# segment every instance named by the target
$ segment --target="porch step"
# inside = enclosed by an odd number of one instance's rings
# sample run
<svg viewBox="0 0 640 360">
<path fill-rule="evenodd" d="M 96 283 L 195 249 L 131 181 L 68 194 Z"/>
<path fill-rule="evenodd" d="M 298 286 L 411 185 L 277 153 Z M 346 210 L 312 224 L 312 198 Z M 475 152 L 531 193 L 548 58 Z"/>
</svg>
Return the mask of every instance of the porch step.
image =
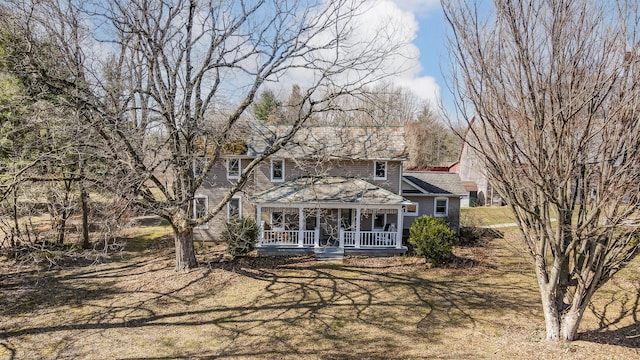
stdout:
<svg viewBox="0 0 640 360">
<path fill-rule="evenodd" d="M 335 247 L 327 247 L 323 248 L 319 248 L 313 249 L 317 260 L 326 261 L 342 261 L 344 257 L 344 249 Z"/>
</svg>

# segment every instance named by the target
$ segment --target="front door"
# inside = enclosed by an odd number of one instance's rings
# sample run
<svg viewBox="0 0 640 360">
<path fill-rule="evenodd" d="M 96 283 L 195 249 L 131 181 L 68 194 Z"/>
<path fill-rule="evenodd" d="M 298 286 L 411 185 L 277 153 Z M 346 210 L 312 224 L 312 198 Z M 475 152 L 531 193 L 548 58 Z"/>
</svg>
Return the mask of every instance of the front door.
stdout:
<svg viewBox="0 0 640 360">
<path fill-rule="evenodd" d="M 339 209 L 322 209 L 320 213 L 320 237 L 319 241 L 321 246 L 328 247 L 335 247 L 339 246 L 339 231 L 338 227 L 339 223 L 338 219 L 339 215 Z"/>
</svg>

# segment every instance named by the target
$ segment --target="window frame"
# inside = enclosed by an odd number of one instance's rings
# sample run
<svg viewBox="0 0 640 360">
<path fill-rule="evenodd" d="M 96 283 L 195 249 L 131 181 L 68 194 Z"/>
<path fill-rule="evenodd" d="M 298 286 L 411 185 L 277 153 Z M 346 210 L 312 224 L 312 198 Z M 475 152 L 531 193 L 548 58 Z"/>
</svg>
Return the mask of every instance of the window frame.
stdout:
<svg viewBox="0 0 640 360">
<path fill-rule="evenodd" d="M 227 159 L 226 164 L 227 175 L 227 179 L 231 180 L 233 179 L 237 179 L 240 177 L 242 169 L 241 164 L 241 159 L 239 158 L 229 158 L 231 159 Z M 231 172 L 231 163 L 234 161 L 238 162 L 237 163 L 237 175 L 232 175 Z"/>
<path fill-rule="evenodd" d="M 387 180 L 388 176 L 388 162 L 386 161 L 374 161 L 373 166 L 373 179 L 376 180 Z M 383 164 L 384 168 L 384 176 L 378 176 L 378 164 Z"/>
<path fill-rule="evenodd" d="M 193 218 L 196 219 L 198 218 L 198 209 L 197 205 L 198 203 L 197 199 L 205 199 L 204 208 L 205 213 L 206 215 L 209 211 L 209 207 L 208 196 L 203 194 L 195 194 L 193 200 Z M 208 229 L 208 223 L 204 223 L 195 227 L 195 229 Z"/>
<path fill-rule="evenodd" d="M 195 179 L 202 175 L 202 171 L 207 163 L 208 159 L 207 157 L 198 157 L 193 160 L 193 162 L 192 171 L 194 179 Z"/>
<path fill-rule="evenodd" d="M 413 202 L 410 204 L 405 206 L 404 209 L 404 216 L 409 216 L 414 217 L 419 216 L 419 203 L 417 202 Z M 408 211 L 409 206 L 411 206 L 414 205 L 415 207 L 415 211 Z"/>
<path fill-rule="evenodd" d="M 238 200 L 238 212 L 237 216 L 241 218 L 242 214 L 242 200 L 241 196 L 237 195 L 234 195 L 227 203 L 227 221 L 231 220 L 232 216 L 236 216 L 237 215 L 231 215 L 231 210 L 232 206 L 231 205 L 234 200 Z"/>
<path fill-rule="evenodd" d="M 448 216 L 448 212 L 449 198 L 443 197 L 436 197 L 434 200 L 434 206 L 433 211 L 434 217 L 446 217 Z M 437 211 L 438 205 L 438 201 L 445 201 L 445 209 L 444 213 L 440 212 Z"/>
<path fill-rule="evenodd" d="M 284 182 L 285 178 L 285 163 L 284 159 L 271 159 L 270 164 L 270 178 L 271 182 Z M 281 165 L 281 178 L 274 178 L 274 163 L 275 163 L 280 161 Z"/>
</svg>

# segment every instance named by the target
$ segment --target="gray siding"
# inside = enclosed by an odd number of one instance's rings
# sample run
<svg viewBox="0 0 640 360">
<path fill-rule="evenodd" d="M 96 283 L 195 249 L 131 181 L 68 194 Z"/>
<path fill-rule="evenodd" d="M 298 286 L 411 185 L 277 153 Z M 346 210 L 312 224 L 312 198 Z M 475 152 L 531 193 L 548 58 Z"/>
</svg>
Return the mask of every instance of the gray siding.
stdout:
<svg viewBox="0 0 640 360">
<path fill-rule="evenodd" d="M 360 178 L 371 183 L 398 194 L 400 193 L 402 165 L 400 161 L 387 161 L 387 180 L 374 180 L 374 160 L 341 160 L 319 161 L 285 159 L 285 167 L 284 171 L 285 181 L 304 176 L 343 176 Z M 256 212 L 253 204 L 249 203 L 248 198 L 253 194 L 281 184 L 283 182 L 272 182 L 270 177 L 271 165 L 270 160 L 266 160 L 256 168 L 249 178 L 243 190 L 235 195 L 241 197 L 242 216 L 255 217 Z M 195 195 L 207 196 L 210 210 L 218 205 L 232 185 L 233 180 L 227 180 L 226 160 L 223 160 L 214 165 L 207 175 L 206 179 Z M 194 239 L 199 240 L 220 240 L 220 234 L 227 220 L 227 205 L 225 205 L 217 215 L 207 224 L 206 228 L 199 228 L 194 230 Z M 370 216 L 368 219 L 363 219 L 363 230 L 369 230 L 371 226 Z M 252 159 L 241 159 L 241 166 L 243 170 Z M 393 222 L 397 223 L 397 218 Z"/>
<path fill-rule="evenodd" d="M 359 178 L 398 194 L 400 193 L 400 179 L 402 166 L 400 161 L 387 161 L 387 180 L 374 180 L 374 162 L 361 160 L 335 160 L 318 162 L 310 160 L 299 160 L 285 159 L 285 181 L 294 179 L 303 176 L 342 176 Z M 270 172 L 271 166 L 269 159 L 262 164 L 258 166 L 254 174 L 255 188 L 256 191 L 262 191 L 282 183 L 280 182 L 271 182 Z"/>
<path fill-rule="evenodd" d="M 404 218 L 403 227 L 407 230 L 411 225 L 418 217 L 426 215 L 434 215 L 434 201 L 439 196 L 413 196 L 404 194 L 404 197 L 412 202 L 419 203 L 418 216 L 405 216 Z M 451 227 L 457 231 L 459 227 L 460 205 L 460 197 L 448 197 L 449 200 L 448 205 L 448 214 L 445 218 L 447 222 L 451 225 Z"/>
<path fill-rule="evenodd" d="M 212 210 L 219 204 L 230 189 L 233 181 L 227 179 L 226 161 L 223 160 L 215 164 L 209 172 L 203 184 L 196 192 L 196 196 L 200 195 L 207 196 L 209 209 Z M 219 212 L 206 226 L 194 229 L 194 239 L 200 241 L 216 241 L 220 240 L 220 233 L 223 229 L 227 221 L 227 215 L 228 203 Z M 248 198 L 250 194 L 243 190 L 243 191 L 236 193 L 234 197 L 239 197 L 241 205 L 242 215 L 247 216 L 255 217 L 255 207 L 249 203 Z M 246 190 L 253 189 L 254 183 L 250 177 L 247 184 Z M 249 159 L 241 159 L 241 166 L 243 170 L 250 161 Z"/>
</svg>

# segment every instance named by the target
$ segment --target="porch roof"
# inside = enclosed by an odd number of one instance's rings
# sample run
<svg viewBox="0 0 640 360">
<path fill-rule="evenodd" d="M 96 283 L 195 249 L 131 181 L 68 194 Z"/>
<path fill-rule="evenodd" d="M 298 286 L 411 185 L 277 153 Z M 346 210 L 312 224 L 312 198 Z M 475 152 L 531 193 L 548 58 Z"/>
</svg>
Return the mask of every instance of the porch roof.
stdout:
<svg viewBox="0 0 640 360">
<path fill-rule="evenodd" d="M 302 177 L 294 179 L 256 194 L 248 199 L 252 202 L 259 204 L 307 204 L 311 203 L 373 205 L 403 205 L 412 203 L 402 196 L 360 179 L 345 177 Z"/>
</svg>

